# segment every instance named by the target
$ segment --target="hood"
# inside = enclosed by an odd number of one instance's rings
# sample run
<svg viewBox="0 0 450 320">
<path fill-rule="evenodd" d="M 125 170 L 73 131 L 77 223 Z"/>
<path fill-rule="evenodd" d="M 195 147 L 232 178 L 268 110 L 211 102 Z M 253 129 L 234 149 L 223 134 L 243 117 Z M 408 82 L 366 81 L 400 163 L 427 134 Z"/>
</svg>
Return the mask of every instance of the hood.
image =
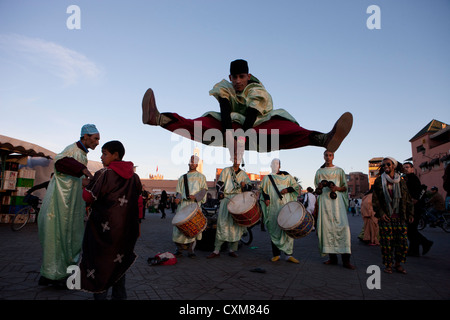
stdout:
<svg viewBox="0 0 450 320">
<path fill-rule="evenodd" d="M 122 177 L 126 179 L 130 179 L 134 174 L 134 165 L 132 162 L 128 161 L 114 161 L 109 164 L 108 168 L 114 171 Z"/>
</svg>

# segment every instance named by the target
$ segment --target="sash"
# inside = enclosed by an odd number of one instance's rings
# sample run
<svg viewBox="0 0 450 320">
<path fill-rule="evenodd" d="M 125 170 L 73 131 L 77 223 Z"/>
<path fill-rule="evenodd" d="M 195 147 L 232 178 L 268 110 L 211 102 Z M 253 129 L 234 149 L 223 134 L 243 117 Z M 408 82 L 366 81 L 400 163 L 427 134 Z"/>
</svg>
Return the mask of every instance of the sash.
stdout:
<svg viewBox="0 0 450 320">
<path fill-rule="evenodd" d="M 184 179 L 184 184 L 186 197 L 188 200 L 190 195 L 189 192 L 189 188 L 188 183 L 187 174 L 185 174 L 183 175 Z"/>
<path fill-rule="evenodd" d="M 282 198 L 282 196 L 275 183 L 271 174 L 268 175 L 268 176 L 274 187 L 276 192 L 279 197 L 280 201 Z"/>
</svg>

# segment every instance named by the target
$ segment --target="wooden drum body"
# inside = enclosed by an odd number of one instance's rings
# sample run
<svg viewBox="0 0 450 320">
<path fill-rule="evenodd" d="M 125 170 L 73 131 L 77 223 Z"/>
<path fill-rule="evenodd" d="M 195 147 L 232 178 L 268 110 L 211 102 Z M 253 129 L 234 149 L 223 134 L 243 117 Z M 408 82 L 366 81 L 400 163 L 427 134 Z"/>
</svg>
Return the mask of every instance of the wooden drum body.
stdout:
<svg viewBox="0 0 450 320">
<path fill-rule="evenodd" d="M 186 237 L 191 238 L 197 236 L 200 232 L 204 231 L 207 226 L 207 220 L 199 207 L 196 203 L 192 203 L 178 211 L 172 220 L 172 224 L 178 228 Z"/>
<path fill-rule="evenodd" d="M 260 219 L 262 215 L 260 207 L 257 198 L 256 194 L 254 192 L 248 191 L 236 195 L 231 199 L 227 205 L 228 212 L 229 212 L 237 225 L 248 227 L 255 225 Z"/>
<path fill-rule="evenodd" d="M 312 230 L 314 226 L 314 218 L 311 214 L 306 211 L 305 207 L 301 203 L 296 201 L 292 201 L 284 205 L 281 209 L 278 216 L 277 221 L 280 228 L 284 230 L 290 237 L 295 238 L 301 238 L 307 236 Z"/>
</svg>

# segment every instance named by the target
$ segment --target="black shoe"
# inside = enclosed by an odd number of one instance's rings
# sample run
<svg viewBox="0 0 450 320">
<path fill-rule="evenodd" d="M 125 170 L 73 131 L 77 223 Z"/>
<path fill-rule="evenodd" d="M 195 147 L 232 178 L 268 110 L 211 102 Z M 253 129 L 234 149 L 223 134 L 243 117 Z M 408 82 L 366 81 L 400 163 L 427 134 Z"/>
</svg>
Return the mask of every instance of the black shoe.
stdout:
<svg viewBox="0 0 450 320">
<path fill-rule="evenodd" d="M 430 250 L 432 245 L 433 245 L 434 242 L 433 241 L 429 241 L 428 243 L 423 245 L 423 250 L 422 255 L 424 255 Z"/>
<path fill-rule="evenodd" d="M 182 257 L 183 256 L 182 252 L 177 249 L 174 254 L 176 257 Z"/>
<path fill-rule="evenodd" d="M 43 286 L 47 286 L 53 284 L 53 280 L 47 278 L 43 276 L 40 276 L 38 283 L 38 285 Z"/>
<path fill-rule="evenodd" d="M 67 289 L 66 279 L 56 280 L 49 279 L 43 276 L 42 276 L 39 278 L 38 285 L 45 286 L 51 285 L 53 287 L 57 289 Z"/>
<path fill-rule="evenodd" d="M 56 289 L 60 290 L 64 290 L 68 289 L 66 281 L 67 281 L 66 279 L 62 279 L 60 280 L 55 280 L 53 284 L 53 287 Z"/>
</svg>

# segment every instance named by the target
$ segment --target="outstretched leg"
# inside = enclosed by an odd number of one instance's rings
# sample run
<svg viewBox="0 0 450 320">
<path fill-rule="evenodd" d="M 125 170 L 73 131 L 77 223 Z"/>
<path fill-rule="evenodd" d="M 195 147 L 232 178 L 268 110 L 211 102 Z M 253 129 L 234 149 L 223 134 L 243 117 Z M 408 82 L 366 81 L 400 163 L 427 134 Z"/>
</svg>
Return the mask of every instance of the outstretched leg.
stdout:
<svg viewBox="0 0 450 320">
<path fill-rule="evenodd" d="M 245 143 L 245 150 L 255 150 L 259 152 L 266 152 L 312 146 L 324 147 L 329 151 L 334 152 L 338 149 L 342 142 L 349 133 L 352 127 L 353 121 L 352 113 L 346 112 L 337 121 L 331 131 L 327 133 L 323 133 L 306 129 L 291 121 L 277 116 L 250 129 L 256 133 L 256 141 L 249 135 Z M 160 126 L 167 130 L 184 136 L 192 140 L 200 142 L 206 145 L 219 146 L 227 147 L 227 141 L 226 137 L 223 133 L 221 121 L 211 116 L 200 117 L 195 119 L 187 119 L 175 113 L 160 113 L 157 109 L 154 94 L 152 89 L 148 89 L 144 96 L 142 104 L 142 120 L 144 124 Z M 242 127 L 237 123 L 233 121 L 232 126 L 233 130 L 242 129 Z"/>
<path fill-rule="evenodd" d="M 349 112 L 345 112 L 337 121 L 334 126 L 332 130 L 327 134 L 315 132 L 310 136 L 311 141 L 311 145 L 320 146 L 325 148 L 331 152 L 335 152 L 339 147 L 342 142 L 351 130 L 353 122 L 353 115 Z"/>
</svg>

